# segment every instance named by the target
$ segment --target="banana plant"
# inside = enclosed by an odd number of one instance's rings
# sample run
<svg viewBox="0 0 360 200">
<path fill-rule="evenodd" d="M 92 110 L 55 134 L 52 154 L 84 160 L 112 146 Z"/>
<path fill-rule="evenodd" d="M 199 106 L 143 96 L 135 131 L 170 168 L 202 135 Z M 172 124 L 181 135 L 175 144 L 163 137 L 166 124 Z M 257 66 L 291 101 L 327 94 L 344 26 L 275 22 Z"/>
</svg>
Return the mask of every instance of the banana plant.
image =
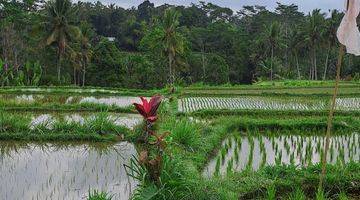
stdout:
<svg viewBox="0 0 360 200">
<path fill-rule="evenodd" d="M 8 70 L 8 66 L 4 61 L 0 59 L 0 78 L 1 86 L 5 86 L 10 84 L 10 79 L 11 81 L 10 77 L 12 76 L 12 73 Z"/>
<path fill-rule="evenodd" d="M 41 79 L 42 73 L 42 68 L 39 62 L 32 63 L 28 61 L 21 70 L 15 70 L 17 71 L 10 69 L 1 59 L 0 61 L 0 80 L 1 86 L 13 85 L 20 86 L 37 86 L 39 83 Z"/>
</svg>

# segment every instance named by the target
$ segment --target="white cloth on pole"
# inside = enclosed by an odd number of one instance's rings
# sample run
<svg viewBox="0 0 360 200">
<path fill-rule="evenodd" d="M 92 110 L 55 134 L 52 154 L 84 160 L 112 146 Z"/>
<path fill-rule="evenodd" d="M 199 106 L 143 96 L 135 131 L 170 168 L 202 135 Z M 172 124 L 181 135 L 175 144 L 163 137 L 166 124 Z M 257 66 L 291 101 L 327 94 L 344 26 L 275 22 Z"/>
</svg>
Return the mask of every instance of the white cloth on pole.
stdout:
<svg viewBox="0 0 360 200">
<path fill-rule="evenodd" d="M 347 52 L 347 53 L 352 54 L 359 56 L 360 54 L 360 32 L 357 26 L 357 22 L 356 19 L 360 12 L 360 0 L 349 0 L 348 10 L 347 11 L 338 29 L 337 34 L 338 39 L 340 43 L 346 46 Z"/>
</svg>

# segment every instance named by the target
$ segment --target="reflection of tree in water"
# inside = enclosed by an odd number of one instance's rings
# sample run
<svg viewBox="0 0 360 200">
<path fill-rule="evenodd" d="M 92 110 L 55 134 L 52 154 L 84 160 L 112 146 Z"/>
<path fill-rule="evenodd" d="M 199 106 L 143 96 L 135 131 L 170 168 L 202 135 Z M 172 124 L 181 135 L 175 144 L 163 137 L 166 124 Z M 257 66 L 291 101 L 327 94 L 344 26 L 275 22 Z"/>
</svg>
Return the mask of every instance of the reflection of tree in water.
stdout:
<svg viewBox="0 0 360 200">
<path fill-rule="evenodd" d="M 127 143 L 117 143 L 113 142 L 109 143 L 95 142 L 90 143 L 88 142 L 70 142 L 40 143 L 31 143 L 20 141 L 0 141 L 0 154 L 1 158 L 8 156 L 8 157 L 12 157 L 12 155 L 19 154 L 21 149 L 23 154 L 25 152 L 30 153 L 36 148 L 40 149 L 43 153 L 50 154 L 51 152 L 64 151 L 76 151 L 80 152 L 84 155 L 90 152 L 96 152 L 100 157 L 108 154 L 111 152 L 115 152 L 119 155 L 124 159 L 125 159 L 121 152 L 128 151 L 130 147 Z"/>
</svg>

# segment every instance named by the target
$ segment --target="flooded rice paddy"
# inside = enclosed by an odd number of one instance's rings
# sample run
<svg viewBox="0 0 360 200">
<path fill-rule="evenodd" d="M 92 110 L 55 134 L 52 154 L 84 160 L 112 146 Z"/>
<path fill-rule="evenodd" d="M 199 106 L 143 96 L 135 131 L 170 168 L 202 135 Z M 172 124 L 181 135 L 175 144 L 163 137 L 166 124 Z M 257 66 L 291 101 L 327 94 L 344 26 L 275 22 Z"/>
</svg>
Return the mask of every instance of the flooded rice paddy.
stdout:
<svg viewBox="0 0 360 200">
<path fill-rule="evenodd" d="M 107 191 L 114 195 L 113 199 L 122 200 L 127 200 L 137 183 L 132 179 L 128 177 L 123 165 L 128 164 L 130 159 L 136 152 L 134 147 L 131 143 L 124 142 L 109 146 L 102 144 L 53 144 L 27 144 L 8 142 L 0 142 L 0 199 L 9 200 L 75 200 L 86 199 L 89 188 L 101 191 Z"/>
<path fill-rule="evenodd" d="M 295 136 L 287 135 L 275 137 L 258 136 L 254 137 L 241 136 L 237 135 L 224 140 L 217 156 L 209 162 L 203 173 L 205 177 L 210 177 L 214 175 L 223 175 L 231 171 L 241 171 L 247 169 L 256 170 L 267 165 L 292 164 L 296 166 L 306 166 L 317 163 L 321 160 L 322 150 L 325 142 L 325 138 L 321 136 Z M 338 163 L 342 164 L 351 161 L 360 161 L 360 134 L 355 133 L 344 136 L 332 136 L 328 158 L 328 162 L 333 163 Z"/>
<path fill-rule="evenodd" d="M 234 98 L 220 97 L 193 97 L 185 98 L 178 100 L 179 110 L 181 112 L 191 112 L 206 109 L 239 109 L 272 110 L 300 110 L 304 111 L 319 110 L 324 110 L 329 108 L 329 99 L 296 97 L 289 98 L 267 97 L 257 97 L 238 97 Z M 354 111 L 360 111 L 360 98 L 337 98 L 337 110 Z"/>
<path fill-rule="evenodd" d="M 26 104 L 30 105 L 59 104 L 70 104 L 68 105 L 75 104 L 100 104 L 109 106 L 126 107 L 130 106 L 134 103 L 140 103 L 140 99 L 138 97 L 120 96 L 102 96 L 104 97 L 98 96 L 83 96 L 75 95 L 77 96 L 65 95 L 59 95 L 27 94 L 1 94 L 0 97 L 1 100 L 8 104 L 19 105 L 26 105 Z"/>
</svg>

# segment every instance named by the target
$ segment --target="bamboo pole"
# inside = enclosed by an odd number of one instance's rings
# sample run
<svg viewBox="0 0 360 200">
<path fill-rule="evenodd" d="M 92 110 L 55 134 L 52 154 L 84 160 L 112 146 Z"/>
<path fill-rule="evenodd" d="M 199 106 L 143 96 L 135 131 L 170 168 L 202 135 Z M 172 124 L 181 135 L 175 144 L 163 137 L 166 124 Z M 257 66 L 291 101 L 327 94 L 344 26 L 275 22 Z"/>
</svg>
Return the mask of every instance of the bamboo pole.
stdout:
<svg viewBox="0 0 360 200">
<path fill-rule="evenodd" d="M 341 44 L 340 43 L 339 53 L 337 62 L 336 73 L 336 78 L 333 96 L 332 98 L 330 111 L 329 112 L 327 124 L 327 130 L 326 135 L 325 148 L 322 160 L 322 168 L 319 183 L 319 190 L 320 192 L 323 188 L 324 180 L 326 173 L 327 157 L 329 149 L 331 132 L 332 128 L 333 122 L 334 113 L 336 108 L 336 99 L 338 94 L 340 78 L 341 68 L 343 58 L 345 54 L 345 46 Z M 347 1 L 346 7 L 348 11 L 349 5 L 349 0 L 347 0 Z"/>
</svg>

